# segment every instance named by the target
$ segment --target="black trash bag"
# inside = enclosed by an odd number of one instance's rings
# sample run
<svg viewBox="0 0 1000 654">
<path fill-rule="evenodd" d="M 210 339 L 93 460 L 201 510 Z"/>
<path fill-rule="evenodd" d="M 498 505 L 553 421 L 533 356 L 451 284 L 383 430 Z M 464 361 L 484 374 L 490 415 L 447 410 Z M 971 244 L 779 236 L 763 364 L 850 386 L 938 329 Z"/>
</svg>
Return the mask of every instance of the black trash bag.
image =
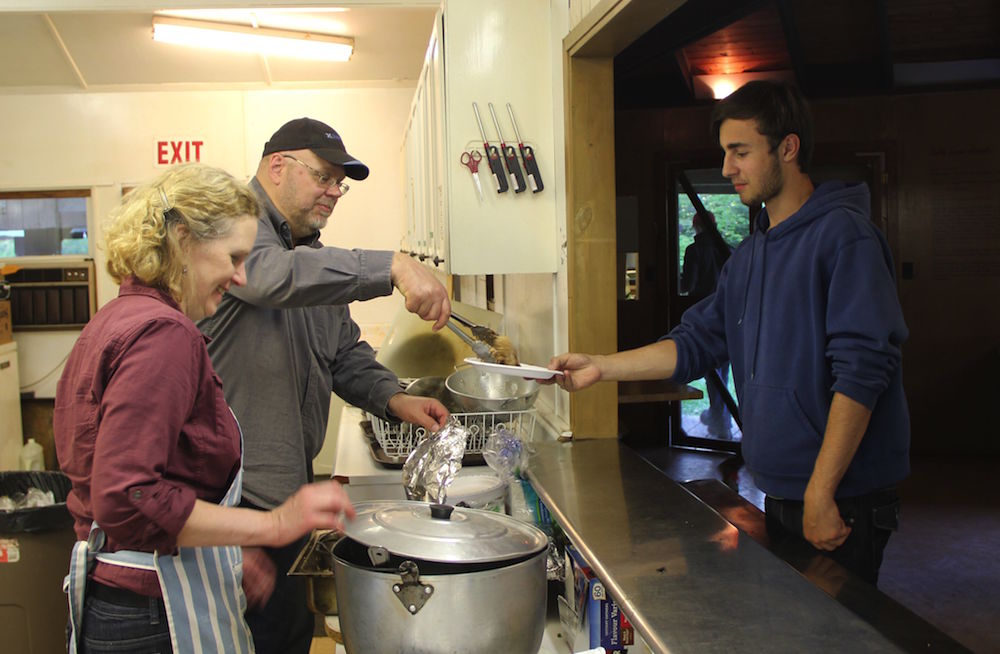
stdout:
<svg viewBox="0 0 1000 654">
<path fill-rule="evenodd" d="M 66 506 L 66 499 L 71 488 L 71 481 L 63 473 L 44 471 L 10 471 L 0 473 L 0 495 L 12 496 L 18 493 L 25 493 L 31 488 L 52 492 L 56 503 L 49 506 L 21 509 L 13 511 L 0 511 L 0 535 L 13 533 L 46 531 L 70 528 L 75 524 Z"/>
</svg>

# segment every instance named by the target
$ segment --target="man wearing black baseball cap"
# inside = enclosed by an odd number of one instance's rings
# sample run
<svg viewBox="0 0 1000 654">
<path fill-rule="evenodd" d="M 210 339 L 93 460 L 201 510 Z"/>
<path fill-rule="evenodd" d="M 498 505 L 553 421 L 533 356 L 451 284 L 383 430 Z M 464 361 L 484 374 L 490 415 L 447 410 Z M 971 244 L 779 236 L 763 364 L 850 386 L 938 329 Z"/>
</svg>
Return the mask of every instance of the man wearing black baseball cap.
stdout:
<svg viewBox="0 0 1000 654">
<path fill-rule="evenodd" d="M 299 118 L 280 127 L 265 144 L 256 175 L 250 184 L 263 204 L 255 245 L 246 262 L 247 285 L 229 288 L 214 316 L 198 325 L 212 339 L 208 346 L 214 368 L 222 379 L 226 398 L 242 427 L 244 442 L 243 465 L 243 505 L 266 510 L 278 505 L 313 478 L 311 463 L 323 445 L 332 391 L 351 404 L 391 420 L 401 419 L 437 431 L 449 415 L 440 401 L 402 394 L 396 376 L 378 363 L 350 315 L 347 303 L 391 294 L 395 286 L 405 296 L 406 309 L 442 328 L 451 314 L 446 290 L 427 268 L 400 252 L 327 248 L 318 240 L 336 205 L 350 188 L 344 179 L 363 180 L 370 174 L 367 166 L 348 152 L 341 137 L 332 127 L 311 118 Z M 250 605 L 246 615 L 258 653 L 309 653 L 315 619 L 307 608 L 305 578 L 286 574 L 305 541 L 277 549 L 244 548 L 244 587 Z"/>
<path fill-rule="evenodd" d="M 361 181 L 369 176 L 369 168 L 347 152 L 342 139 L 336 131 L 322 122 L 309 118 L 300 118 L 288 122 L 276 131 L 264 147 L 263 156 L 278 152 L 304 149 L 308 149 L 327 162 L 344 167 L 346 176 L 352 179 Z"/>
</svg>

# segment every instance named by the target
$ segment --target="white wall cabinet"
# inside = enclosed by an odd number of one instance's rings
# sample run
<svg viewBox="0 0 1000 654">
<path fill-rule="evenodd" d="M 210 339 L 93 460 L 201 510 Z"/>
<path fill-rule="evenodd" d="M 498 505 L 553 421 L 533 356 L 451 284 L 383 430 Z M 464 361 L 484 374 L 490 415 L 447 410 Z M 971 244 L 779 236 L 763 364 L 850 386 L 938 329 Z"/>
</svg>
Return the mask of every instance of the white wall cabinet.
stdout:
<svg viewBox="0 0 1000 654">
<path fill-rule="evenodd" d="M 550 19 L 548 4 L 530 0 L 514 0 L 485 4 L 477 0 L 446 0 L 437 18 L 414 99 L 403 145 L 406 191 L 407 227 L 401 248 L 449 274 L 494 274 L 556 272 L 558 262 L 555 195 L 553 132 L 552 84 L 561 84 L 561 75 L 553 73 L 549 51 Z M 500 139 L 488 108 L 492 102 L 506 144 L 518 147 L 506 104 L 511 103 L 523 142 L 534 149 L 544 188 L 536 194 L 530 189 L 497 193 L 472 105 L 477 104 L 489 144 L 500 147 Z M 478 169 L 484 197 L 477 193 L 470 170 L 460 163 L 462 153 L 476 149 L 483 157 Z M 524 162 L 518 152 L 518 163 L 523 171 Z"/>
</svg>

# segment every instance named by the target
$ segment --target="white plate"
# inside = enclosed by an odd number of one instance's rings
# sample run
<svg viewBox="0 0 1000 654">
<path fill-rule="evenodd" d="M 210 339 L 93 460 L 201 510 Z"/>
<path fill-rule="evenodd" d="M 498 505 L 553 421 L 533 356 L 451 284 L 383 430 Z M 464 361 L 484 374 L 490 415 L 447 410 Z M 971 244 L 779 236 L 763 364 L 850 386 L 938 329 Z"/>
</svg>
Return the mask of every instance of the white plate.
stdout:
<svg viewBox="0 0 1000 654">
<path fill-rule="evenodd" d="M 563 375 L 563 371 L 552 370 L 542 367 L 529 364 L 511 365 L 485 362 L 475 357 L 468 357 L 463 360 L 469 364 L 477 367 L 504 375 L 535 379 L 549 379 L 556 375 Z"/>
</svg>

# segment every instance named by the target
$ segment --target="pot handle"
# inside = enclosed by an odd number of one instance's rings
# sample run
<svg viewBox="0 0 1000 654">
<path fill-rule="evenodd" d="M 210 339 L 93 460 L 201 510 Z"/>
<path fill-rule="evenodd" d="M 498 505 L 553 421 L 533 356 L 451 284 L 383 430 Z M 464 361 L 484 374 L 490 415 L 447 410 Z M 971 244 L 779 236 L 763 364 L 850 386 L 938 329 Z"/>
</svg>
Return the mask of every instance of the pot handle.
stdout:
<svg viewBox="0 0 1000 654">
<path fill-rule="evenodd" d="M 419 569 L 415 562 L 407 560 L 400 565 L 398 571 L 400 575 L 401 581 L 392 585 L 393 592 L 409 613 L 415 615 L 424 605 L 433 593 L 434 589 L 433 585 L 421 583 Z"/>
<path fill-rule="evenodd" d="M 386 548 L 379 546 L 369 546 L 367 552 L 370 560 L 373 566 L 378 567 L 383 565 L 389 561 L 390 555 Z"/>
<path fill-rule="evenodd" d="M 451 515 L 455 507 L 447 504 L 431 504 L 430 509 L 432 518 L 443 520 L 450 520 Z"/>
</svg>

